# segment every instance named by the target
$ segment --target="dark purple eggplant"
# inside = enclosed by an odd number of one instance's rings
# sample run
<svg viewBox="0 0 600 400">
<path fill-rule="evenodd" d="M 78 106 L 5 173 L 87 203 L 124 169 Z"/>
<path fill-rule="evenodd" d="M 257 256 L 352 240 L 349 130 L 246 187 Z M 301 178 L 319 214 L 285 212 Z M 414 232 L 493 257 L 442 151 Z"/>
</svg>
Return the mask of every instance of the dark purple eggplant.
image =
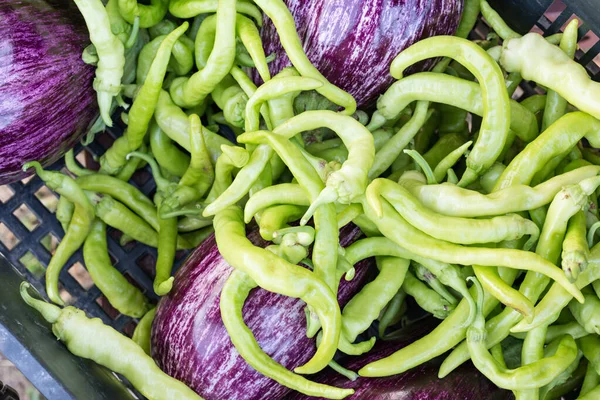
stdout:
<svg viewBox="0 0 600 400">
<path fill-rule="evenodd" d="M 397 54 L 414 43 L 427 37 L 438 35 L 451 35 L 455 33 L 462 13 L 463 0 L 284 0 L 294 17 L 299 35 L 307 56 L 319 71 L 332 83 L 347 91 L 355 97 L 359 107 L 371 105 L 394 81 L 389 72 L 390 64 Z M 261 34 L 266 54 L 275 54 L 276 58 L 269 66 L 273 75 L 290 64 L 271 21 L 266 16 Z M 427 61 L 411 71 L 431 69 L 433 61 Z M 257 73 L 254 80 L 259 81 Z"/>
<path fill-rule="evenodd" d="M 247 364 L 234 347 L 221 320 L 219 305 L 220 292 L 232 269 L 220 256 L 213 235 L 197 248 L 176 275 L 173 290 L 159 302 L 152 330 L 152 356 L 166 373 L 184 382 L 207 400 L 237 399 L 279 399 L 291 390 L 260 374 Z M 300 300 L 279 295 L 257 288 L 250 295 L 244 307 L 244 319 L 265 352 L 287 368 L 292 369 L 303 364 L 311 358 L 315 350 L 314 340 L 306 337 L 305 303 Z M 366 283 L 370 262 L 357 265 L 355 278 L 349 283 L 342 278 L 338 298 L 341 307 Z M 360 231 L 352 226 L 341 230 L 341 245 L 346 246 L 358 237 Z M 248 236 L 256 245 L 266 246 L 255 231 Z"/>
<path fill-rule="evenodd" d="M 497 387 L 480 373 L 470 363 L 462 366 L 454 373 L 442 379 L 438 379 L 437 375 L 441 359 L 438 358 L 401 374 L 380 378 L 369 378 L 361 377 L 353 382 L 330 369 L 325 370 L 313 377 L 315 381 L 339 387 L 355 389 L 355 394 L 346 399 L 391 400 L 483 400 L 503 400 L 513 399 L 512 393 Z M 434 318 L 429 317 L 404 328 L 396 334 L 394 341 L 379 341 L 370 352 L 362 356 L 349 358 L 339 363 L 351 370 L 356 371 L 371 362 L 386 357 L 427 334 L 440 322 Z M 314 400 L 314 398 L 295 392 L 285 396 L 285 400 Z"/>
<path fill-rule="evenodd" d="M 71 0 L 0 0 L 0 185 L 26 177 L 21 169 L 24 162 L 36 160 L 47 166 L 60 158 L 90 126 L 98 114 L 96 96 L 93 88 L 94 68 L 82 62 L 82 51 L 89 43 L 87 28 L 78 10 Z"/>
</svg>

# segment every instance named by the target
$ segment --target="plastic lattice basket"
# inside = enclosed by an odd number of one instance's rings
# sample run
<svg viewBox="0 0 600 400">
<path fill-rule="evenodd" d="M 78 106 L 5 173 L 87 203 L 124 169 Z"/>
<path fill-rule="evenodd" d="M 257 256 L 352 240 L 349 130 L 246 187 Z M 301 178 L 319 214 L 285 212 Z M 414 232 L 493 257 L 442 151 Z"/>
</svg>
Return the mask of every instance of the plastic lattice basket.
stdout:
<svg viewBox="0 0 600 400">
<path fill-rule="evenodd" d="M 53 400 L 78 399 L 125 399 L 142 397 L 114 374 L 92 362 L 71 355 L 62 344 L 55 340 L 47 325 L 35 311 L 26 306 L 21 300 L 18 291 L 19 282 L 26 278 L 45 297 L 44 272 L 52 251 L 64 233 L 54 215 L 57 197 L 35 176 L 6 186 L 0 186 L 0 352 L 15 364 L 46 398 Z M 581 22 L 579 29 L 580 47 L 575 57 L 589 72 L 594 80 L 600 80 L 600 15 L 597 0 L 489 0 L 492 5 L 515 31 L 522 33 L 535 31 L 548 35 L 560 32 L 572 18 L 577 17 Z M 137 321 L 115 311 L 94 285 L 85 268 L 81 253 L 77 251 L 65 266 L 60 276 L 61 295 L 66 302 L 84 310 L 89 315 L 101 318 L 106 323 L 131 336 Z M 157 300 L 152 288 L 156 250 L 133 242 L 123 247 L 119 243 L 119 233 L 109 228 L 109 251 L 116 268 L 153 300 Z M 89 165 L 102 154 L 122 131 L 121 126 L 98 136 L 92 145 L 76 149 L 76 159 Z M 155 186 L 148 169 L 137 172 L 130 182 L 151 197 Z M 541 90 L 524 81 L 514 97 L 525 97 Z M 489 29 L 482 19 L 472 33 L 473 37 L 485 37 Z M 187 254 L 179 251 L 175 268 L 179 266 Z M 60 160 L 51 169 L 66 170 Z"/>
</svg>

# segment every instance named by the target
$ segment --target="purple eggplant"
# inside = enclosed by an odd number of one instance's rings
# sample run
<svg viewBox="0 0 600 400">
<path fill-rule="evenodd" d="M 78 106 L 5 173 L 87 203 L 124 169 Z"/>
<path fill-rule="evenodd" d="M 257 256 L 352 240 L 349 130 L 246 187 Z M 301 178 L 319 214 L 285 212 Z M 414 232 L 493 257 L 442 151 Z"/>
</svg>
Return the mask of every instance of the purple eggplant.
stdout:
<svg viewBox="0 0 600 400">
<path fill-rule="evenodd" d="M 397 54 L 414 43 L 427 37 L 438 35 L 454 35 L 460 19 L 463 6 L 463 0 L 284 0 L 295 19 L 297 29 L 306 54 L 313 64 L 329 81 L 352 94 L 355 98 L 359 107 L 371 105 L 394 81 L 389 72 L 390 64 Z M 266 54 L 275 54 L 276 58 L 269 66 L 273 75 L 290 64 L 272 22 L 266 17 L 261 33 Z M 410 70 L 414 72 L 431 68 L 433 61 L 427 61 Z M 261 81 L 255 73 L 255 81 Z"/>
<path fill-rule="evenodd" d="M 0 185 L 26 177 L 21 168 L 26 161 L 38 160 L 47 166 L 60 158 L 90 126 L 98 114 L 96 98 L 93 87 L 94 67 L 82 62 L 82 51 L 89 43 L 87 28 L 78 10 L 71 0 L 0 0 Z"/>
<path fill-rule="evenodd" d="M 441 359 L 435 359 L 401 374 L 380 378 L 367 378 L 361 377 L 353 382 L 330 369 L 324 370 L 312 379 L 318 382 L 339 387 L 355 389 L 355 394 L 347 398 L 348 400 L 357 399 L 382 400 L 482 400 L 503 400 L 513 399 L 512 393 L 497 387 L 474 368 L 472 364 L 465 364 L 448 376 L 442 379 L 438 379 L 437 375 Z M 379 341 L 371 351 L 365 355 L 348 359 L 339 363 L 351 370 L 356 371 L 367 364 L 390 355 L 399 349 L 411 343 L 429 333 L 439 322 L 434 318 L 429 317 L 402 329 L 393 341 Z M 314 400 L 316 397 L 310 397 L 293 391 L 284 400 Z"/>
<path fill-rule="evenodd" d="M 279 399 L 291 390 L 262 375 L 249 366 L 239 354 L 231 342 L 221 319 L 219 306 L 220 292 L 232 269 L 219 254 L 214 237 L 210 236 L 199 248 L 194 251 L 176 275 L 173 290 L 159 302 L 152 330 L 152 355 L 162 369 L 170 375 L 184 382 L 207 400 L 237 399 Z M 282 296 L 257 288 L 250 295 L 244 307 L 244 319 L 265 352 L 287 368 L 292 369 L 303 364 L 311 358 L 315 350 L 314 340 L 306 337 L 305 303 L 301 300 Z M 370 261 L 356 267 L 356 276 L 349 283 L 342 278 L 338 298 L 341 307 L 367 282 Z M 341 230 L 341 245 L 348 245 L 358 237 L 360 231 L 352 226 Z M 255 245 L 266 246 L 255 231 L 248 235 Z"/>
</svg>

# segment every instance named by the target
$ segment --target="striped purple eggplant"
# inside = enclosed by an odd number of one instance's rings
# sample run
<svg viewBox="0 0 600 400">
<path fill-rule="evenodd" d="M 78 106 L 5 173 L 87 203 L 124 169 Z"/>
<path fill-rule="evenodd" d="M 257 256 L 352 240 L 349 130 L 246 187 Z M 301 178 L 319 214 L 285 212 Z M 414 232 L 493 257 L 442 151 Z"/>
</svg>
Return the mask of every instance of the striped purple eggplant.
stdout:
<svg viewBox="0 0 600 400">
<path fill-rule="evenodd" d="M 352 94 L 360 107 L 370 105 L 394 82 L 389 72 L 390 64 L 397 54 L 414 43 L 424 38 L 437 35 L 454 35 L 460 19 L 463 6 L 463 0 L 284 0 L 294 17 L 299 35 L 307 56 L 314 65 L 329 81 Z M 271 73 L 275 74 L 290 63 L 282 47 L 273 24 L 266 16 L 261 34 L 266 54 L 276 54 L 276 59 L 270 65 Z M 429 69 L 434 63 L 430 61 L 415 67 L 413 71 Z M 256 73 L 255 80 L 260 81 Z"/>
<path fill-rule="evenodd" d="M 182 268 L 177 272 L 173 290 L 159 302 L 152 330 L 152 356 L 166 373 L 184 382 L 207 400 L 235 399 L 239 400 L 262 399 L 279 399 L 291 390 L 260 374 L 247 364 L 234 347 L 222 322 L 219 307 L 220 292 L 232 269 L 219 254 L 214 237 L 213 235 L 192 253 Z M 314 340 L 306 337 L 305 303 L 297 299 L 281 296 L 259 288 L 252 291 L 244 307 L 244 319 L 265 352 L 287 368 L 292 369 L 303 364 L 310 359 L 315 350 Z M 355 278 L 351 282 L 341 281 L 338 297 L 341 307 L 366 283 L 371 262 L 357 265 Z M 341 230 L 341 245 L 348 245 L 358 237 L 359 230 L 350 226 Z M 257 245 L 266 245 L 255 231 L 248 236 Z"/>
<path fill-rule="evenodd" d="M 356 393 L 346 399 L 351 400 L 367 399 L 372 400 L 453 400 L 457 399 L 466 400 L 506 400 L 514 398 L 511 392 L 499 388 L 477 371 L 472 364 L 462 366 L 450 375 L 440 380 L 437 375 L 441 359 L 435 359 L 401 374 L 380 378 L 359 378 L 355 381 L 351 381 L 329 369 L 323 371 L 315 377 L 316 381 L 334 386 L 354 389 Z M 390 355 L 399 349 L 415 341 L 431 331 L 440 322 L 434 318 L 429 317 L 404 328 L 395 335 L 395 339 L 390 341 L 379 341 L 371 351 L 365 355 L 351 358 L 340 363 L 351 370 L 356 371 L 367 364 Z M 295 392 L 285 396 L 285 400 L 312 400 L 317 399 Z"/>
<path fill-rule="evenodd" d="M 93 89 L 94 67 L 85 64 L 81 57 L 83 49 L 89 44 L 87 28 L 76 6 L 69 0 L 0 0 L 0 185 L 26 177 L 21 168 L 26 161 L 36 160 L 48 165 L 60 158 L 88 128 L 98 114 L 95 93 Z"/>
</svg>

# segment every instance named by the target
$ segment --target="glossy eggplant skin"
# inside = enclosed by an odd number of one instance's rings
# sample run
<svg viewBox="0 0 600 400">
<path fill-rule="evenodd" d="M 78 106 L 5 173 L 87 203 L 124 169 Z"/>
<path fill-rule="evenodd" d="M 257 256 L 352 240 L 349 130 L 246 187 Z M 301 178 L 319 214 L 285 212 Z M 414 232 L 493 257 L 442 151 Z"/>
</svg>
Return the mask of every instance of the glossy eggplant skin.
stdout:
<svg viewBox="0 0 600 400">
<path fill-rule="evenodd" d="M 220 292 L 232 269 L 220 256 L 213 235 L 192 253 L 184 265 L 177 273 L 172 291 L 160 300 L 152 330 L 152 356 L 166 373 L 184 382 L 207 400 L 234 399 L 238 400 L 279 399 L 291 390 L 262 375 L 249 366 L 239 354 L 231 342 L 221 319 L 219 306 Z M 306 337 L 305 303 L 301 300 L 282 296 L 257 288 L 250 295 L 244 307 L 244 319 L 264 351 L 287 368 L 292 369 L 303 364 L 311 358 L 315 350 L 314 340 Z M 341 308 L 366 283 L 372 260 L 356 266 L 356 275 L 350 283 L 342 279 L 338 296 Z M 354 227 L 344 227 L 341 232 L 341 245 L 347 246 L 358 237 L 360 231 Z M 254 230 L 248 236 L 258 247 L 267 245 Z"/>
<path fill-rule="evenodd" d="M 74 3 L 68 0 L 0 0 L 0 185 L 21 179 L 27 175 L 21 169 L 24 162 L 36 160 L 47 166 L 61 157 L 87 130 L 98 114 L 96 98 L 93 87 L 94 67 L 82 62 L 82 52 L 89 43 L 89 35 L 84 21 Z"/>
<path fill-rule="evenodd" d="M 316 375 L 313 379 L 318 382 L 340 387 L 355 389 L 355 394 L 346 398 L 350 400 L 366 399 L 371 400 L 501 400 L 515 399 L 511 392 L 499 388 L 486 378 L 471 364 L 465 364 L 448 376 L 442 379 L 438 379 L 437 374 L 442 359 L 438 358 L 400 374 L 382 378 L 373 378 L 359 377 L 356 381 L 351 381 L 332 370 L 327 369 Z M 402 329 L 396 339 L 392 341 L 379 341 L 371 351 L 365 355 L 346 359 L 340 363 L 351 370 L 356 371 L 368 363 L 388 356 L 399 349 L 411 343 L 427 334 L 440 322 L 432 317 L 428 317 Z M 297 392 L 293 392 L 286 396 L 284 400 L 313 400 L 317 399 Z"/>
<path fill-rule="evenodd" d="M 369 107 L 394 81 L 389 72 L 391 62 L 400 52 L 419 40 L 436 35 L 454 35 L 462 14 L 463 0 L 284 0 L 294 17 L 299 36 L 309 60 L 330 82 L 347 91 L 354 96 L 359 107 Z M 261 33 L 266 54 L 276 54 L 275 60 L 269 64 L 273 75 L 290 64 L 272 22 L 266 16 Z M 416 66 L 407 72 L 416 72 L 429 69 L 433 66 L 434 60 L 429 60 Z M 255 74 L 255 81 L 259 82 L 260 78 Z"/>
</svg>

